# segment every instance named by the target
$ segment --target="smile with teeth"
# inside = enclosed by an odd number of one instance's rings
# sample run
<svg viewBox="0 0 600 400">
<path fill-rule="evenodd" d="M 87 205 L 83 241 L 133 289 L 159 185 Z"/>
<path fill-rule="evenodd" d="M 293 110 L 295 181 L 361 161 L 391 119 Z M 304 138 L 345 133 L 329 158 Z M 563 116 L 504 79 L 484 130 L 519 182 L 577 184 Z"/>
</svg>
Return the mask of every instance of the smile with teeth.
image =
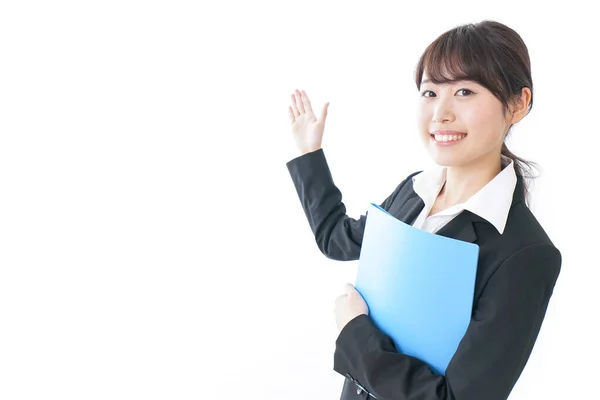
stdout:
<svg viewBox="0 0 600 400">
<path fill-rule="evenodd" d="M 436 135 L 431 135 L 436 141 L 441 142 L 446 142 L 457 141 L 462 139 L 467 136 L 465 135 L 467 134 L 457 135 L 446 135 L 434 134 Z"/>
</svg>

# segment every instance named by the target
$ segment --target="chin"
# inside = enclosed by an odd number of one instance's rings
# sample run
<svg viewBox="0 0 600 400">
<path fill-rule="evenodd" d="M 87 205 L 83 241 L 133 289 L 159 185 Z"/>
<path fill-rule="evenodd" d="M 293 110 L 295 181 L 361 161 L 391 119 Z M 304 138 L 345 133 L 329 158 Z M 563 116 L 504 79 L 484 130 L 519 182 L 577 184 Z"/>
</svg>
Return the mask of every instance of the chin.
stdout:
<svg viewBox="0 0 600 400">
<path fill-rule="evenodd" d="M 455 167 L 464 164 L 464 161 L 462 157 L 458 157 L 455 155 L 444 154 L 440 154 L 436 152 L 429 151 L 430 156 L 433 162 L 438 165 L 445 167 Z"/>
</svg>

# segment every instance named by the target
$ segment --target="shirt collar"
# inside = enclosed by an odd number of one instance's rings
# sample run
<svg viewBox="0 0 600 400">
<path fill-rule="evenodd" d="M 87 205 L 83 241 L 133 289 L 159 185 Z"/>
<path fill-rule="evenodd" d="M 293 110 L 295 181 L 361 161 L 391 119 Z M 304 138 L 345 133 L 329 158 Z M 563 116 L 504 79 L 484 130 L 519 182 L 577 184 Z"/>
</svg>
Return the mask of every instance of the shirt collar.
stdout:
<svg viewBox="0 0 600 400">
<path fill-rule="evenodd" d="M 504 230 L 512 202 L 513 196 L 517 181 L 513 160 L 503 155 L 502 156 L 502 164 L 506 166 L 489 182 L 465 202 L 452 208 L 458 207 L 458 211 L 465 209 L 488 221 L 502 234 Z M 446 167 L 434 166 L 413 177 L 413 190 L 422 198 L 426 205 L 433 203 L 446 180 Z"/>
</svg>

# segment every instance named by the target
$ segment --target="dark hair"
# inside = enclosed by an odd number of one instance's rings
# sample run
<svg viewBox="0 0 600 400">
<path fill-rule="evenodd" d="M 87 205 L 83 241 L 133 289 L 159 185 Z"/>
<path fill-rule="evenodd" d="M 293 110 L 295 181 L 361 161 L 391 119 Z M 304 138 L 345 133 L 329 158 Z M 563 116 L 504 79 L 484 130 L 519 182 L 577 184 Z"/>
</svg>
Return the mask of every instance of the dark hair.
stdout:
<svg viewBox="0 0 600 400">
<path fill-rule="evenodd" d="M 505 113 L 509 112 L 509 104 L 521 95 L 522 88 L 526 87 L 531 90 L 531 100 L 526 113 L 530 113 L 533 103 L 533 87 L 529 54 L 526 45 L 518 33 L 505 25 L 495 21 L 485 20 L 478 23 L 461 25 L 442 34 L 426 48 L 418 62 L 415 73 L 415 81 L 419 91 L 424 71 L 426 70 L 429 78 L 435 85 L 462 80 L 472 80 L 482 85 L 501 101 Z M 514 163 L 516 174 L 523 178 L 533 179 L 532 170 L 539 169 L 536 163 L 516 157 L 503 142 L 501 154 L 512 159 Z M 523 179 L 523 195 L 527 203 L 529 196 L 529 182 Z M 512 123 L 507 133 L 511 133 Z"/>
</svg>

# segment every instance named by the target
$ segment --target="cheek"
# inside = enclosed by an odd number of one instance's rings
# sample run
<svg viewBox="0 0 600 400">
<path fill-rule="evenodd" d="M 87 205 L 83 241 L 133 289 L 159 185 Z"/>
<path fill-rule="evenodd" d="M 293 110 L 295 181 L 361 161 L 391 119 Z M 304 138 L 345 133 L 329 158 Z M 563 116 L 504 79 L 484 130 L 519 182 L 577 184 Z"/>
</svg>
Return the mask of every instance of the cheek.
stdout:
<svg viewBox="0 0 600 400">
<path fill-rule="evenodd" d="M 476 134 L 480 145 L 496 147 L 495 146 L 502 142 L 502 133 L 503 127 L 501 114 L 499 114 L 497 110 L 492 107 L 487 107 L 484 106 L 472 108 L 468 113 L 463 114 L 464 122 L 470 132 Z"/>
<path fill-rule="evenodd" d="M 501 135 L 502 125 L 501 117 L 498 112 L 490 107 L 481 106 L 479 107 L 474 107 L 462 114 L 462 118 L 463 122 L 469 131 L 479 134 L 477 136 L 492 138 L 497 135 Z"/>
<path fill-rule="evenodd" d="M 479 107 L 472 107 L 466 110 L 462 114 L 462 121 L 468 128 L 470 130 L 478 132 L 484 131 L 486 130 L 486 126 L 489 127 L 490 115 L 485 107 L 477 106 Z"/>
</svg>

